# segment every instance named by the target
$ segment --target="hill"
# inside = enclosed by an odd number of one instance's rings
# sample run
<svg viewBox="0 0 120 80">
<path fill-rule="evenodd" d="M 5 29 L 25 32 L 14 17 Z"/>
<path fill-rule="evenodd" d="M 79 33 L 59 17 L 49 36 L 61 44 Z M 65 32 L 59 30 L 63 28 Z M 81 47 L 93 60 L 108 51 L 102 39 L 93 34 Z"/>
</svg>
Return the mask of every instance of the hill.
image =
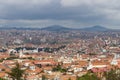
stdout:
<svg viewBox="0 0 120 80">
<path fill-rule="evenodd" d="M 41 30 L 54 31 L 66 31 L 73 30 L 71 28 L 67 28 L 59 25 L 52 25 L 54 26 L 49 26 L 41 29 Z"/>
<path fill-rule="evenodd" d="M 96 25 L 98 26 L 96 26 L 85 28 L 80 29 L 80 30 L 87 31 L 107 31 L 111 30 L 102 26 Z"/>
</svg>

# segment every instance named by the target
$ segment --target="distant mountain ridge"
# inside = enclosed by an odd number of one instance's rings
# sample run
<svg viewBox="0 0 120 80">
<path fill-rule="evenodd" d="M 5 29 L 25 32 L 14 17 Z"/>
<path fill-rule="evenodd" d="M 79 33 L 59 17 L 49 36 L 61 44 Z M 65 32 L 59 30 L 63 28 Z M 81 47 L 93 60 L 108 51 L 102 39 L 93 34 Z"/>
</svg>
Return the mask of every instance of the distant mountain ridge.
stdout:
<svg viewBox="0 0 120 80">
<path fill-rule="evenodd" d="M 86 28 L 82 28 L 81 30 L 86 31 L 106 31 L 111 30 L 102 26 L 97 25 L 95 26 Z"/>
<path fill-rule="evenodd" d="M 78 31 L 120 31 L 120 30 L 117 30 L 109 29 L 105 27 L 97 25 L 95 26 L 84 28 L 80 28 L 76 29 L 64 27 L 65 26 L 55 25 L 51 25 L 53 26 L 49 26 L 44 28 L 33 28 L 19 27 L 0 27 L 0 30 L 9 30 L 13 29 L 18 30 L 40 30 L 53 31 L 73 31 L 71 30 Z"/>
<path fill-rule="evenodd" d="M 64 31 L 73 30 L 71 28 L 67 28 L 59 25 L 52 25 L 54 26 L 49 26 L 41 29 L 41 30 L 54 31 Z"/>
<path fill-rule="evenodd" d="M 39 28 L 30 28 L 24 27 L 26 28 L 22 27 L 0 27 L 0 30 L 42 30 Z"/>
<path fill-rule="evenodd" d="M 102 26 L 97 25 L 92 27 L 82 28 L 76 29 L 68 28 L 61 26 L 57 25 L 53 25 L 53 26 L 46 27 L 41 29 L 41 30 L 54 31 L 66 31 L 75 30 L 79 31 L 77 30 L 84 31 L 106 31 L 111 30 Z"/>
</svg>

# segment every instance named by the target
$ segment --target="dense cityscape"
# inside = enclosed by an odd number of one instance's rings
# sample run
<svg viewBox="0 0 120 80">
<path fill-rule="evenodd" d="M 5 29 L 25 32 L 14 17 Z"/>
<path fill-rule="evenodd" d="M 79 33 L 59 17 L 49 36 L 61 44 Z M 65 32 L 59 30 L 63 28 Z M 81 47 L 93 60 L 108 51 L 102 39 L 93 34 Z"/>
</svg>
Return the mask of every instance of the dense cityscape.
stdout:
<svg viewBox="0 0 120 80">
<path fill-rule="evenodd" d="M 24 30 L 11 29 L 7 30 L 0 30 L 0 77 L 6 80 L 15 80 L 13 79 L 19 80 L 23 79 L 24 80 L 111 80 L 104 75 L 104 74 L 111 71 L 112 70 L 119 70 L 120 66 L 120 32 L 118 31 L 81 31 L 75 30 L 59 31 L 39 30 Z M 15 70 L 15 74 L 14 70 L 16 67 L 16 65 L 19 66 L 18 70 L 20 69 L 21 70 L 25 72 L 20 76 L 19 76 L 20 72 L 18 71 L 18 74 Z M 88 79 L 82 79 L 83 76 L 87 75 Z M 114 80 L 120 80 L 120 76 L 119 78 Z M 15 77 L 20 77 L 18 79 Z M 107 75 L 110 76 L 110 74 Z M 10 75 L 13 74 L 15 75 Z"/>
<path fill-rule="evenodd" d="M 120 80 L 120 0 L 0 0 L 0 80 Z"/>
</svg>

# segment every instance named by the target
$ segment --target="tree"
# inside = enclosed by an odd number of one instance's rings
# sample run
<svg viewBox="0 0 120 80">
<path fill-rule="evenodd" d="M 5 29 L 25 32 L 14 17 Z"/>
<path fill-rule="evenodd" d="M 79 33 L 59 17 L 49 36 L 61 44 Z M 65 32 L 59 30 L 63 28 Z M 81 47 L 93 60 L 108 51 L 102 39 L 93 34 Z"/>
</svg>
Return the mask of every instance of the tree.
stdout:
<svg viewBox="0 0 120 80">
<path fill-rule="evenodd" d="M 58 71 L 59 71 L 63 73 L 63 72 L 67 72 L 67 69 L 64 68 L 63 69 L 59 63 L 57 66 L 52 69 L 52 71 L 55 71 L 53 72 Z"/>
<path fill-rule="evenodd" d="M 88 73 L 86 74 L 81 77 L 77 77 L 77 80 L 100 80 L 95 74 L 91 73 Z"/>
<path fill-rule="evenodd" d="M 42 75 L 42 80 L 46 80 L 47 79 L 45 75 Z"/>
<path fill-rule="evenodd" d="M 0 78 L 0 80 L 4 80 L 6 79 Z"/>
<path fill-rule="evenodd" d="M 16 63 L 16 67 L 12 68 L 11 71 L 12 72 L 7 72 L 9 76 L 10 75 L 13 80 L 23 80 L 20 78 L 22 78 L 24 71 L 25 70 L 21 70 L 20 67 L 19 63 Z"/>
<path fill-rule="evenodd" d="M 113 70 L 113 69 L 109 71 L 104 73 L 105 79 L 108 80 L 120 80 L 120 69 Z"/>
<path fill-rule="evenodd" d="M 67 79 L 70 80 L 71 80 L 71 78 Z"/>
</svg>

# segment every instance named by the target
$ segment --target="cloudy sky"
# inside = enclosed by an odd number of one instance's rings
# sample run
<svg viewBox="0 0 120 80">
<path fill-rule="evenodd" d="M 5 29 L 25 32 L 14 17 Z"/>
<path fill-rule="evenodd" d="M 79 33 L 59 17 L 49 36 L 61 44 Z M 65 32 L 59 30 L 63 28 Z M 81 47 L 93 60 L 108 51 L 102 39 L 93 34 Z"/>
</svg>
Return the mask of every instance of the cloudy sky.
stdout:
<svg viewBox="0 0 120 80">
<path fill-rule="evenodd" d="M 28 27 L 43 27 L 51 25 L 62 25 L 68 27 L 76 28 L 89 27 L 95 25 L 101 25 L 110 28 L 119 28 L 120 30 L 120 0 L 0 0 L 0 27 L 5 26 L 14 26 L 19 27 L 23 26 Z"/>
</svg>

